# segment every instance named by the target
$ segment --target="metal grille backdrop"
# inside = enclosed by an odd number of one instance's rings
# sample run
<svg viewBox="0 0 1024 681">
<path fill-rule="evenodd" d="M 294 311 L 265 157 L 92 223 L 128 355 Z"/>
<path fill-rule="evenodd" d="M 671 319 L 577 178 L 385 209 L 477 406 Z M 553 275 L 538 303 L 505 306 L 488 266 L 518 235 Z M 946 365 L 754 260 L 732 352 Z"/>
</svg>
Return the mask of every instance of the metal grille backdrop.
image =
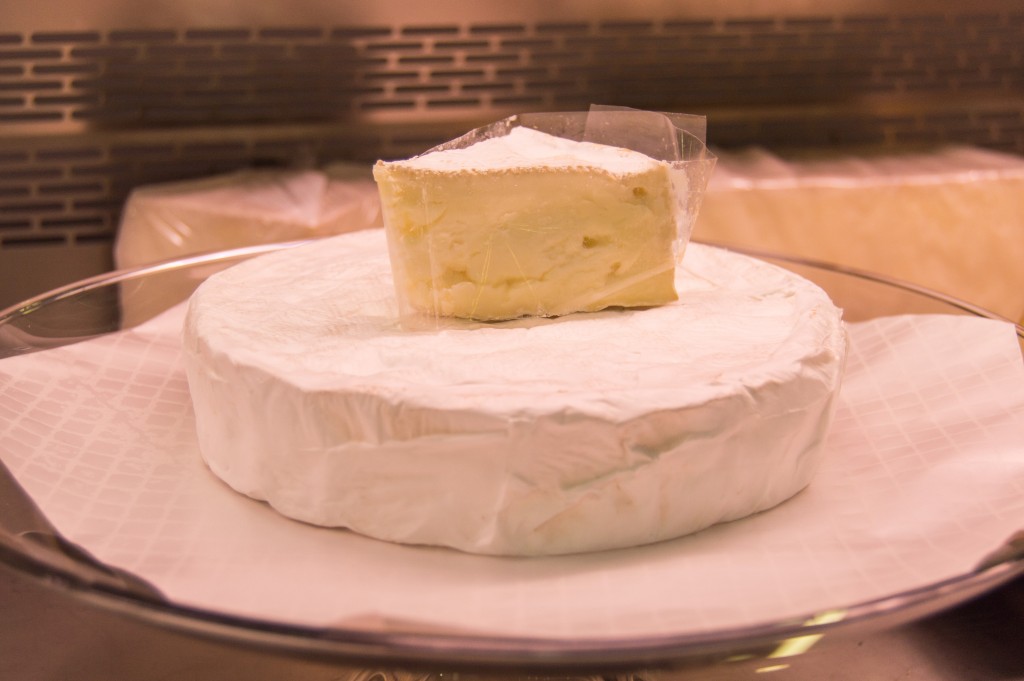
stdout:
<svg viewBox="0 0 1024 681">
<path fill-rule="evenodd" d="M 0 31 L 0 307 L 60 283 L 108 268 L 121 208 L 130 189 L 141 184 L 206 175 L 251 165 L 289 165 L 408 156 L 477 125 L 518 111 L 584 109 L 592 102 L 708 114 L 711 145 L 734 147 L 756 144 L 779 150 L 848 147 L 891 148 L 957 142 L 1024 154 L 1024 6 L 1008 1 L 983 8 L 889 13 L 691 16 L 620 20 L 577 18 L 555 21 L 445 21 L 348 25 L 342 18 L 331 25 L 143 28 Z"/>
</svg>

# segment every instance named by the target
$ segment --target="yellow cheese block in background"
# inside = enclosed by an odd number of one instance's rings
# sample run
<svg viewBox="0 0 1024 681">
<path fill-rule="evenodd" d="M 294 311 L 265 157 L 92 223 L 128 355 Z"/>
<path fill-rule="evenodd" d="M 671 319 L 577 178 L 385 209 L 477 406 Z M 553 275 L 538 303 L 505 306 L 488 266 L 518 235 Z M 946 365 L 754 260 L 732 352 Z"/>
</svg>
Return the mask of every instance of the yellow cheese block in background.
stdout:
<svg viewBox="0 0 1024 681">
<path fill-rule="evenodd" d="M 784 159 L 760 149 L 719 153 L 718 165 L 709 185 L 693 232 L 696 240 L 807 257 L 870 271 L 912 282 L 970 302 L 1013 320 L 1024 320 L 1024 157 L 965 147 L 949 147 L 932 151 L 878 156 Z"/>
</svg>

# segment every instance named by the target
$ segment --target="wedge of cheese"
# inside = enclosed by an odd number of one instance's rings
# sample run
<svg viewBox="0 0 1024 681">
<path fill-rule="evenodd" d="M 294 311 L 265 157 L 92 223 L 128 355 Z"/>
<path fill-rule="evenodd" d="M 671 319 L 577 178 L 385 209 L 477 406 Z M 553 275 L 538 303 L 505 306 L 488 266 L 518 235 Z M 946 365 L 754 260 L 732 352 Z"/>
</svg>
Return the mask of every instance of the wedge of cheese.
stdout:
<svg viewBox="0 0 1024 681">
<path fill-rule="evenodd" d="M 505 136 L 491 138 L 464 148 L 438 151 L 401 162 L 378 162 L 373 171 L 380 193 L 396 287 L 404 313 L 411 311 L 431 316 L 497 320 L 529 316 L 555 316 L 614 307 L 654 306 L 675 300 L 674 269 L 681 249 L 677 240 L 677 184 L 687 181 L 667 163 L 624 148 L 569 140 L 519 126 Z"/>
</svg>

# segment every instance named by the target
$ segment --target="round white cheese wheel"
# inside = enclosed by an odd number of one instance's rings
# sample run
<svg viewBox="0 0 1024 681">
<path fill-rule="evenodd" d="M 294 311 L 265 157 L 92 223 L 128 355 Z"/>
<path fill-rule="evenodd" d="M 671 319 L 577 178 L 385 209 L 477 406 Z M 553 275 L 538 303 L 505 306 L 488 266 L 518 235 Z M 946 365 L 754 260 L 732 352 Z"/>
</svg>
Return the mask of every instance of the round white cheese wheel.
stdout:
<svg viewBox="0 0 1024 681">
<path fill-rule="evenodd" d="M 677 273 L 678 302 L 663 306 L 491 323 L 454 322 L 444 328 L 412 331 L 401 327 L 383 230 L 373 230 L 331 238 L 251 260 L 210 277 L 191 298 L 184 328 L 184 354 L 202 455 L 214 473 L 239 492 L 266 501 L 287 517 L 397 542 L 445 546 L 476 553 L 510 555 L 562 554 L 633 546 L 669 539 L 770 508 L 806 487 L 818 466 L 839 387 L 847 344 L 840 312 L 818 287 L 780 267 L 693 243 Z"/>
</svg>

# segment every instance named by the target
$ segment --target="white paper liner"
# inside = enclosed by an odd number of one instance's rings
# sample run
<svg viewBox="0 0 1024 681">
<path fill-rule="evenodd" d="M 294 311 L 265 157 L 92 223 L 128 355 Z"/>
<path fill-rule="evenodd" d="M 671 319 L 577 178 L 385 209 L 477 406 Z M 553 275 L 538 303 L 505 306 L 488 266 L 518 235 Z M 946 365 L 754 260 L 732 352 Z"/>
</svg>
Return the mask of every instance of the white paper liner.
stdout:
<svg viewBox="0 0 1024 681">
<path fill-rule="evenodd" d="M 312 625 L 356 623 L 385 618 L 495 634 L 540 637 L 625 637 L 704 632 L 770 622 L 887 596 L 965 573 L 1024 524 L 1024 365 L 1012 325 L 974 317 L 904 316 L 852 324 L 849 366 L 825 464 L 809 489 L 770 512 L 660 545 L 588 555 L 537 559 L 510 559 L 474 556 L 443 549 L 400 546 L 294 522 L 222 485 L 200 462 L 179 345 L 181 306 L 135 330 L 0 362 L 0 456 L 58 529 L 103 560 L 141 575 L 179 603 L 235 614 Z"/>
</svg>

